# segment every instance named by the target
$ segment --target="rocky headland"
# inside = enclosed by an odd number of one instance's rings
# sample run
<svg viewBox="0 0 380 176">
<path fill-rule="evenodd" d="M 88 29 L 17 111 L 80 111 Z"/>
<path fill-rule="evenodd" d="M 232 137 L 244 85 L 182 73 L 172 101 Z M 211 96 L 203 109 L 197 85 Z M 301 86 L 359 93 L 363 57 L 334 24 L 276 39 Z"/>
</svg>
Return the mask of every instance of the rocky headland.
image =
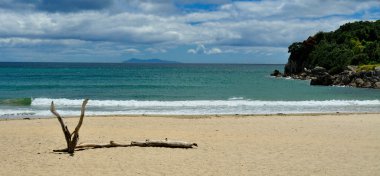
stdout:
<svg viewBox="0 0 380 176">
<path fill-rule="evenodd" d="M 298 74 L 293 74 L 289 75 L 281 73 L 279 70 L 275 70 L 270 76 L 283 77 L 290 77 L 294 79 L 306 80 L 310 80 L 310 85 L 334 86 L 348 86 L 362 88 L 371 88 L 380 89 L 380 65 L 373 70 L 369 71 L 358 71 L 358 66 L 347 66 L 343 72 L 336 74 L 331 75 L 325 68 L 318 66 L 312 69 L 306 69 L 302 72 Z"/>
<path fill-rule="evenodd" d="M 271 76 L 282 77 L 290 77 L 294 79 L 310 80 L 310 85 L 337 86 L 349 86 L 363 88 L 373 88 L 380 89 L 380 20 L 372 22 L 357 22 L 345 24 L 335 31 L 329 32 L 319 32 L 302 42 L 296 42 L 288 47 L 290 55 L 287 63 L 284 68 L 284 74 L 277 70 L 273 71 Z"/>
</svg>

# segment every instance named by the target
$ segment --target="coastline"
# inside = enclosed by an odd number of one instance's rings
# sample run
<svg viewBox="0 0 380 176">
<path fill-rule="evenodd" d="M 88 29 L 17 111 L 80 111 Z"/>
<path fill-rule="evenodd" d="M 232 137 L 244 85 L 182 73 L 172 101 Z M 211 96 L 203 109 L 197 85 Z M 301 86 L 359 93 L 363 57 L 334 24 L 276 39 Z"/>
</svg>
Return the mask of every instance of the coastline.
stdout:
<svg viewBox="0 0 380 176">
<path fill-rule="evenodd" d="M 126 115 L 124 114 L 102 115 L 86 115 L 86 118 L 96 118 L 119 117 L 130 117 L 128 118 L 134 117 L 138 118 L 139 117 L 153 117 L 151 118 L 158 117 L 163 118 L 186 119 L 196 119 L 219 118 L 232 118 L 230 117 L 239 118 L 264 117 L 272 117 L 279 116 L 283 117 L 296 116 L 323 116 L 330 115 L 334 116 L 351 115 L 380 115 L 380 111 L 378 112 L 332 112 L 310 113 L 286 113 L 264 114 L 218 114 L 196 115 L 189 115 L 185 114 L 181 115 L 174 114 L 176 115 L 168 114 L 163 115 L 161 114 L 130 114 Z M 25 120 L 48 119 L 57 119 L 52 114 L 51 116 L 29 117 L 18 116 L 14 117 L 10 117 L 0 118 L 0 121 L 19 120 Z M 76 116 L 63 116 L 65 119 L 78 118 L 79 114 Z"/>
<path fill-rule="evenodd" d="M 18 119 L 0 120 L 0 145 L 3 150 L 0 154 L 2 169 L 0 175 L 60 175 L 64 174 L 79 175 L 214 175 L 374 175 L 380 174 L 380 113 L 349 113 L 329 114 L 321 113 L 319 114 L 282 114 L 252 115 L 180 116 L 144 115 L 122 116 L 90 116 L 85 118 L 80 133 L 80 143 L 106 143 L 111 140 L 122 143 L 127 143 L 133 140 L 156 139 L 168 138 L 174 140 L 181 140 L 198 143 L 199 147 L 194 149 L 141 148 L 137 147 L 123 148 L 94 149 L 76 152 L 74 156 L 52 153 L 53 149 L 62 148 L 65 144 L 63 135 L 58 122 L 55 118 L 45 118 L 26 120 Z M 78 117 L 64 118 L 69 128 L 73 128 L 77 122 Z"/>
</svg>

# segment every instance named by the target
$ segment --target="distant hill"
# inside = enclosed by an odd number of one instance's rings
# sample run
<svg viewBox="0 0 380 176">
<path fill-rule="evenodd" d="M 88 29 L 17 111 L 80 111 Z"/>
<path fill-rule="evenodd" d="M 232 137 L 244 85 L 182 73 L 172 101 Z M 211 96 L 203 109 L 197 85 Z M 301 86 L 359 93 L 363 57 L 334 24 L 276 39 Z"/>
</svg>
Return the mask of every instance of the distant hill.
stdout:
<svg viewBox="0 0 380 176">
<path fill-rule="evenodd" d="M 130 59 L 122 62 L 125 63 L 148 63 L 161 64 L 159 63 L 168 64 L 172 64 L 179 63 L 181 62 L 171 61 L 164 60 L 158 59 L 141 59 L 134 58 Z"/>
</svg>

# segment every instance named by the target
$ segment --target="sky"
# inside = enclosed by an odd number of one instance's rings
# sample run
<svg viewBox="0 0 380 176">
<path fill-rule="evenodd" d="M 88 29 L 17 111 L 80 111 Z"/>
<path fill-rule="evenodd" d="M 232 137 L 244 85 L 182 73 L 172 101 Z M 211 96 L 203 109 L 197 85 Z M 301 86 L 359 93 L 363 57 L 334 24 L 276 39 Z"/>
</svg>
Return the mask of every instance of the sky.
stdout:
<svg viewBox="0 0 380 176">
<path fill-rule="evenodd" d="M 335 30 L 344 23 L 364 20 L 380 20 L 380 0 L 374 0 L 203 0 L 52 0 L 0 0 L 0 62 L 120 62 L 131 58 L 148 59 L 154 58 L 189 63 L 241 63 L 264 64 L 281 64 L 286 63 L 289 55 L 287 47 L 293 42 L 302 41 L 320 31 L 331 31 Z"/>
</svg>

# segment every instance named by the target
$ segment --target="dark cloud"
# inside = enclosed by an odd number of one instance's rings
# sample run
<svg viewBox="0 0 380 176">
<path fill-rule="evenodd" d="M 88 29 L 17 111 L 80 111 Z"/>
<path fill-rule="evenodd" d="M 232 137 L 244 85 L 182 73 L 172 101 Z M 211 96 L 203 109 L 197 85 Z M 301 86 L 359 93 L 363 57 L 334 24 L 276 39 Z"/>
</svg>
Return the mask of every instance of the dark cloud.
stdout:
<svg viewBox="0 0 380 176">
<path fill-rule="evenodd" d="M 76 12 L 84 10 L 101 10 L 109 7 L 113 4 L 113 0 L 56 0 L 20 0 L 5 0 L 2 2 L 0 2 L 0 7 L 10 9 L 18 9 L 22 10 L 29 9 L 41 11 L 54 12 Z"/>
<path fill-rule="evenodd" d="M 69 12 L 85 10 L 98 10 L 103 9 L 108 7 L 112 4 L 113 0 L 63 0 L 57 1 L 45 0 L 41 0 L 39 4 L 38 2 L 37 9 L 42 10 L 53 12 Z"/>
</svg>

